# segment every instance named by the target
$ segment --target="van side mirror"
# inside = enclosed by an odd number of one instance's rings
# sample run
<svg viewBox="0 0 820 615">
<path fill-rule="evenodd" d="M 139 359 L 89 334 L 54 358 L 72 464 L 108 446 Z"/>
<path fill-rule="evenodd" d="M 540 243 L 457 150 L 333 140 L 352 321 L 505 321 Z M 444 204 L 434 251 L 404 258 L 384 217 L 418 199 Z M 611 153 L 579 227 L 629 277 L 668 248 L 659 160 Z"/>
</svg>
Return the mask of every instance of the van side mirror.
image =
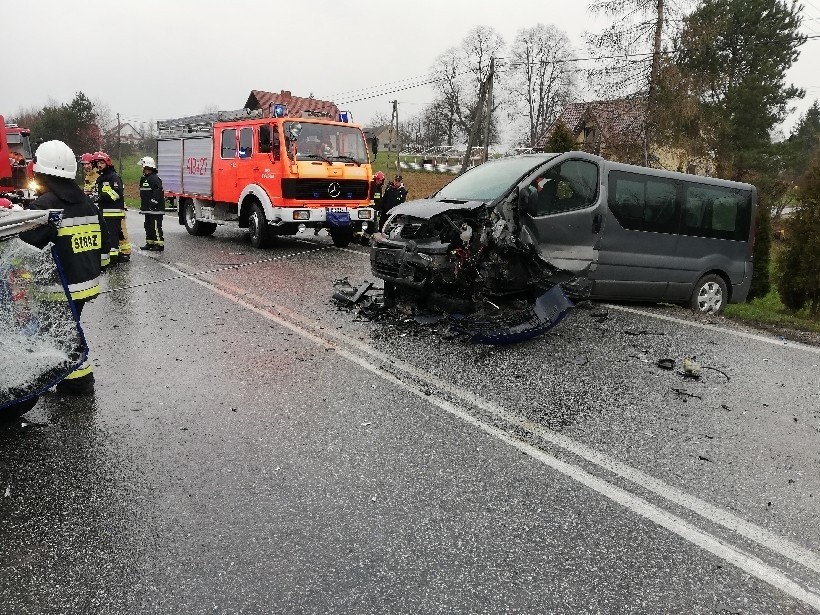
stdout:
<svg viewBox="0 0 820 615">
<path fill-rule="evenodd" d="M 537 204 L 538 194 L 534 187 L 530 185 L 524 185 L 519 188 L 518 197 L 519 211 L 531 215 L 535 215 L 537 208 Z"/>
<path fill-rule="evenodd" d="M 271 129 L 270 125 L 263 125 L 259 127 L 259 153 L 271 153 Z"/>
</svg>

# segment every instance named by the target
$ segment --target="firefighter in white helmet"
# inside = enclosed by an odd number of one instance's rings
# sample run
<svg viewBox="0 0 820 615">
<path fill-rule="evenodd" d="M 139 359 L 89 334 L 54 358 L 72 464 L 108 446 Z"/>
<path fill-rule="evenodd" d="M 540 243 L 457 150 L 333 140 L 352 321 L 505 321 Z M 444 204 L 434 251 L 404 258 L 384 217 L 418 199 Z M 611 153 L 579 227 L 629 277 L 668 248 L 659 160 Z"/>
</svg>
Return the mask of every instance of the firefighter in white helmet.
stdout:
<svg viewBox="0 0 820 615">
<path fill-rule="evenodd" d="M 77 161 L 73 152 L 64 142 L 54 140 L 43 143 L 37 148 L 33 170 L 42 195 L 30 204 L 30 209 L 49 210 L 62 210 L 62 219 L 58 226 L 51 223 L 19 234 L 22 240 L 41 249 L 52 242 L 68 286 L 68 290 L 79 315 L 85 303 L 95 298 L 100 291 L 101 254 L 109 251 L 109 235 L 101 212 L 76 183 Z M 91 366 L 86 356 L 84 362 L 57 385 L 58 393 L 86 394 L 94 391 L 94 377 Z M 46 299 L 56 301 L 68 301 L 64 288 L 60 286 L 51 289 L 44 289 Z"/>
<path fill-rule="evenodd" d="M 138 164 L 143 168 L 143 174 L 139 186 L 141 203 L 140 212 L 144 217 L 144 226 L 146 234 L 146 244 L 139 249 L 151 251 L 164 251 L 164 240 L 162 226 L 164 215 L 164 195 L 162 182 L 157 173 L 156 163 L 152 157 L 146 156 L 139 160 Z"/>
</svg>

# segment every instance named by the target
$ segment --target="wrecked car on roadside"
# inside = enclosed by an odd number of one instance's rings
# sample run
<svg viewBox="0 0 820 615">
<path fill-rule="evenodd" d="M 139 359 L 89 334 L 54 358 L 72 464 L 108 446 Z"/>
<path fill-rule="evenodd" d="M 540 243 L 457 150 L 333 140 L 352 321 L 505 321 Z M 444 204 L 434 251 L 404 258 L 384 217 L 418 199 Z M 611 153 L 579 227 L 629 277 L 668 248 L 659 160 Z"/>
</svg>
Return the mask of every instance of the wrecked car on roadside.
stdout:
<svg viewBox="0 0 820 615">
<path fill-rule="evenodd" d="M 508 301 L 533 300 L 558 284 L 572 298 L 614 299 L 684 303 L 704 313 L 720 313 L 728 302 L 744 301 L 751 281 L 756 191 L 751 185 L 611 162 L 583 152 L 519 155 L 488 161 L 458 176 L 431 197 L 405 203 L 392 209 L 381 233 L 374 236 L 370 257 L 373 274 L 384 280 L 386 301 L 408 298 L 427 307 L 462 313 Z"/>
<path fill-rule="evenodd" d="M 494 303 L 506 300 L 533 299 L 560 281 L 577 288 L 576 294 L 583 295 L 585 281 L 582 274 L 588 265 L 579 263 L 575 271 L 558 266 L 544 256 L 539 240 L 539 229 L 528 220 L 527 208 L 537 197 L 538 183 L 524 181 L 555 157 L 554 153 L 503 158 L 485 163 L 456 178 L 430 198 L 408 202 L 392 209 L 381 234 L 375 237 L 370 257 L 373 273 L 384 280 L 386 298 L 391 301 L 398 294 L 412 297 L 425 303 L 429 307 L 468 313 L 485 301 Z M 595 197 L 595 176 L 577 174 L 572 184 L 566 182 L 559 187 L 581 203 Z M 540 189 L 552 189 L 542 177 Z"/>
</svg>

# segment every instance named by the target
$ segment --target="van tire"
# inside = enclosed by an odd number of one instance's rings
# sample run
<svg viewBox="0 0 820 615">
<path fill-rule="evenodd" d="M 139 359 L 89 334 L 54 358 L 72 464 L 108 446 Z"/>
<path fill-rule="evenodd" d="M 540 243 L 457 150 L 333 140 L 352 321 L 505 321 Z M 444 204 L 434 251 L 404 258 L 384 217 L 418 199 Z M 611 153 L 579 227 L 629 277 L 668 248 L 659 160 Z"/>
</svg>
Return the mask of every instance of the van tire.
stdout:
<svg viewBox="0 0 820 615">
<path fill-rule="evenodd" d="M 720 315 L 725 308 L 728 298 L 728 294 L 726 284 L 722 277 L 716 274 L 707 274 L 698 281 L 693 290 L 690 300 L 690 306 L 693 311 L 702 314 Z"/>
<path fill-rule="evenodd" d="M 268 227 L 268 223 L 261 204 L 257 203 L 252 203 L 248 220 L 248 226 L 250 242 L 253 247 L 261 249 L 269 247 L 272 242 L 273 236 Z"/>
<path fill-rule="evenodd" d="M 213 234 L 216 230 L 217 224 L 198 221 L 195 218 L 195 208 L 192 199 L 186 199 L 183 204 L 183 215 L 184 225 L 189 234 L 195 236 L 208 236 Z"/>
</svg>

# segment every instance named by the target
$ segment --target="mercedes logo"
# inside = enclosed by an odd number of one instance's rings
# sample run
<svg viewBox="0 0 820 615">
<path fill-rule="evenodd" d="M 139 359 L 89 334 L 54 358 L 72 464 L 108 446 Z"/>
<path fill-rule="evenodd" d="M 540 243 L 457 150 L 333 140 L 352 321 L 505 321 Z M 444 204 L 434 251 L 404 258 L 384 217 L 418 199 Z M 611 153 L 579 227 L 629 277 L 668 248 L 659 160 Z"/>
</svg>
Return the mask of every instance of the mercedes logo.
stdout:
<svg viewBox="0 0 820 615">
<path fill-rule="evenodd" d="M 341 193 L 341 185 L 337 182 L 331 182 L 328 187 L 328 193 L 331 198 L 338 198 Z"/>
</svg>

